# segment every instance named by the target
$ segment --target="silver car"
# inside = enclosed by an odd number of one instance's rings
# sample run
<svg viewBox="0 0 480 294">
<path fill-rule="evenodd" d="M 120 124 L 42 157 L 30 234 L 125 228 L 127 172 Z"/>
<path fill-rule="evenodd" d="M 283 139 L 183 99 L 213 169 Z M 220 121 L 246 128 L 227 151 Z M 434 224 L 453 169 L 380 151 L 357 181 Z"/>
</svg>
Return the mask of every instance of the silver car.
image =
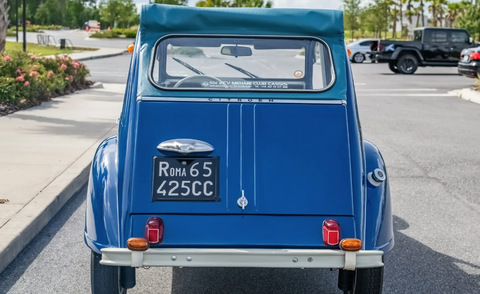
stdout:
<svg viewBox="0 0 480 294">
<path fill-rule="evenodd" d="M 347 45 L 346 46 L 349 58 L 353 63 L 361 63 L 366 60 L 371 60 L 369 54 L 367 53 L 371 51 L 370 46 L 373 42 L 378 42 L 378 39 L 359 39 Z"/>
</svg>

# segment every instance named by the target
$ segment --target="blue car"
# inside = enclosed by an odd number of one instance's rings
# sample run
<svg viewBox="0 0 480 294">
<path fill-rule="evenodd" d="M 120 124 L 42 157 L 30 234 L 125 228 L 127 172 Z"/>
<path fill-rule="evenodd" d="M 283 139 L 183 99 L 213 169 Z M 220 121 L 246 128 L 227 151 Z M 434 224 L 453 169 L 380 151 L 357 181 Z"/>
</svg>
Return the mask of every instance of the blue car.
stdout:
<svg viewBox="0 0 480 294">
<path fill-rule="evenodd" d="M 142 8 L 140 25 L 134 47 L 118 134 L 100 144 L 93 160 L 88 189 L 85 232 L 85 242 L 91 250 L 91 284 L 93 293 L 124 293 L 136 284 L 135 269 L 142 267 L 242 267 L 339 269 L 338 287 L 344 293 L 382 293 L 384 257 L 394 246 L 389 186 L 385 164 L 377 147 L 362 138 L 352 75 L 345 48 L 342 11 L 298 9 L 226 9 L 147 5 Z"/>
</svg>

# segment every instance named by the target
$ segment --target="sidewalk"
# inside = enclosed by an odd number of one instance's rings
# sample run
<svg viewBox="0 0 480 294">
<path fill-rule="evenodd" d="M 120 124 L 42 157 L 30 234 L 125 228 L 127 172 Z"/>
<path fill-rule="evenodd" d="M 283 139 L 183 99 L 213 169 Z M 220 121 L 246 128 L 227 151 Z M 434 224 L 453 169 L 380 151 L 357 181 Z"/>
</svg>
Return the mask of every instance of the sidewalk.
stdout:
<svg viewBox="0 0 480 294">
<path fill-rule="evenodd" d="M 121 55 L 126 52 L 129 52 L 125 49 L 121 49 L 103 48 L 99 48 L 98 50 L 94 51 L 85 51 L 78 53 L 74 53 L 68 54 L 72 59 L 80 61 L 84 61 L 87 60 L 104 58 L 116 56 Z M 56 55 L 52 55 L 48 56 L 45 57 L 47 57 L 54 58 L 55 56 Z"/>
<path fill-rule="evenodd" d="M 466 88 L 464 89 L 454 90 L 449 92 L 449 94 L 452 94 L 461 98 L 468 101 L 475 103 L 480 104 L 480 92 L 474 90 L 470 88 Z"/>
<path fill-rule="evenodd" d="M 39 106 L 14 113 L 0 118 L 0 200 L 0 227 L 0 273 L 26 245 L 30 242 L 73 195 L 87 182 L 90 164 L 98 144 L 105 138 L 117 134 L 116 120 L 120 115 L 125 85 L 105 84 L 104 88 L 84 90 L 77 93 L 56 98 Z"/>
</svg>

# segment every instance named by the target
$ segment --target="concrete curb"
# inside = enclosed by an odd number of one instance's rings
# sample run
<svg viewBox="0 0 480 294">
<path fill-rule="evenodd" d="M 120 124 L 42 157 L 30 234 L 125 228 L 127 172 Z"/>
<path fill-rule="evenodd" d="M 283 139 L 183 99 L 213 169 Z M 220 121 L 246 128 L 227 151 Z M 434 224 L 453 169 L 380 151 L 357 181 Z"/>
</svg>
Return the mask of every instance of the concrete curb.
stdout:
<svg viewBox="0 0 480 294">
<path fill-rule="evenodd" d="M 112 135 L 116 127 L 113 127 L 106 135 L 97 141 L 88 149 L 73 163 L 41 191 L 2 227 L 2 233 L 0 240 L 0 274 L 15 258 L 41 231 L 65 204 L 74 195 L 87 183 L 90 171 L 91 162 L 99 143 L 107 136 Z"/>
<path fill-rule="evenodd" d="M 466 88 L 464 89 L 455 90 L 448 92 L 448 93 L 459 97 L 465 100 L 475 103 L 480 104 L 480 92 L 473 90 L 470 88 Z"/>
<path fill-rule="evenodd" d="M 74 60 L 81 61 L 92 60 L 96 59 L 100 59 L 104 58 L 113 57 L 117 56 L 122 55 L 127 52 L 129 52 L 126 50 L 121 52 L 115 53 L 111 53 L 100 55 L 95 55 L 81 58 L 77 58 Z"/>
</svg>

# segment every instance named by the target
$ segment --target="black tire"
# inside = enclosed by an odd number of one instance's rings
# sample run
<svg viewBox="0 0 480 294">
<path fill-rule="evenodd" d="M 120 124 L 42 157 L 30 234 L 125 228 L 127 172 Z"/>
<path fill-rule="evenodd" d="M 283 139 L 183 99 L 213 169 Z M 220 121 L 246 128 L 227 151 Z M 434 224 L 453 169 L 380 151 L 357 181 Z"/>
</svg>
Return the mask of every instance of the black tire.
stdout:
<svg viewBox="0 0 480 294">
<path fill-rule="evenodd" d="M 397 63 L 397 68 L 401 74 L 411 74 L 415 73 L 418 68 L 418 62 L 417 58 L 413 55 L 409 54 L 405 54 L 400 57 Z"/>
<path fill-rule="evenodd" d="M 374 268 L 358 269 L 355 272 L 354 281 L 352 290 L 342 291 L 346 294 L 382 294 L 383 286 L 383 272 L 385 268 L 381 267 Z"/>
<path fill-rule="evenodd" d="M 381 294 L 383 287 L 383 275 L 384 267 L 379 267 L 375 268 L 357 269 L 356 272 L 356 278 L 354 290 L 353 294 Z"/>
<path fill-rule="evenodd" d="M 389 62 L 388 65 L 390 70 L 395 73 L 400 73 L 400 72 L 397 67 L 395 62 Z"/>
<path fill-rule="evenodd" d="M 363 63 L 364 59 L 365 61 L 365 57 L 364 55 L 360 53 L 356 53 L 352 58 L 352 62 L 355 63 Z"/>
<path fill-rule="evenodd" d="M 100 264 L 99 262 L 101 259 L 101 254 L 98 254 L 92 251 L 91 256 L 91 290 L 92 294 L 126 294 L 128 290 L 120 286 L 120 267 L 112 266 L 105 266 Z"/>
</svg>

